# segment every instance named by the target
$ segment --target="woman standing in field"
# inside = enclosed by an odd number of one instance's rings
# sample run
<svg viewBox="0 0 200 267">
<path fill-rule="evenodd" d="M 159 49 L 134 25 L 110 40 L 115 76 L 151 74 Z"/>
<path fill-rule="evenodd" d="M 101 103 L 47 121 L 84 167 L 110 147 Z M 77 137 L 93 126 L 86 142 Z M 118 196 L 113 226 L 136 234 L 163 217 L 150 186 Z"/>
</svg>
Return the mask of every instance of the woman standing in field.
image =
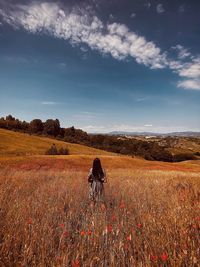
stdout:
<svg viewBox="0 0 200 267">
<path fill-rule="evenodd" d="M 102 168 L 100 159 L 99 158 L 95 158 L 93 162 L 93 166 L 90 170 L 88 176 L 88 182 L 90 183 L 89 198 L 93 200 L 94 201 L 99 201 L 103 200 L 104 192 L 104 186 L 103 184 L 106 180 L 106 174 L 104 169 Z"/>
</svg>

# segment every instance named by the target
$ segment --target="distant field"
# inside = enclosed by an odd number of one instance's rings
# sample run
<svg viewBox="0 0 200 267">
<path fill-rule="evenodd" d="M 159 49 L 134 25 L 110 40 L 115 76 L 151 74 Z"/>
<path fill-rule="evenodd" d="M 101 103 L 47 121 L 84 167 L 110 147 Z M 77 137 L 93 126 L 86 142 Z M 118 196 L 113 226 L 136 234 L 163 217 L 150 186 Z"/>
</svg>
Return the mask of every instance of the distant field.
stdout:
<svg viewBox="0 0 200 267">
<path fill-rule="evenodd" d="M 143 159 L 129 157 L 97 149 L 82 145 L 68 143 L 44 137 L 40 137 L 2 129 L 0 129 L 0 166 L 10 166 L 20 169 L 33 170 L 46 169 L 56 169 L 58 170 L 72 168 L 89 168 L 94 157 L 100 157 L 103 163 L 107 168 L 143 170 L 158 170 L 192 172 L 200 172 L 200 160 L 190 161 L 186 161 L 178 163 L 166 163 L 159 161 L 147 161 Z M 68 147 L 70 155 L 66 156 L 49 156 L 45 155 L 45 152 L 54 142 L 58 148 L 63 147 Z"/>
<path fill-rule="evenodd" d="M 45 155 L 46 150 L 50 148 L 53 143 L 55 144 L 57 148 L 63 147 L 63 148 L 67 147 L 69 149 L 69 153 L 73 155 L 81 154 L 86 155 L 116 155 L 112 153 L 81 145 L 68 143 L 62 141 L 58 141 L 50 138 L 36 136 L 17 132 L 7 130 L 3 129 L 0 129 L 0 156 L 20 156 L 41 155 Z"/>
</svg>

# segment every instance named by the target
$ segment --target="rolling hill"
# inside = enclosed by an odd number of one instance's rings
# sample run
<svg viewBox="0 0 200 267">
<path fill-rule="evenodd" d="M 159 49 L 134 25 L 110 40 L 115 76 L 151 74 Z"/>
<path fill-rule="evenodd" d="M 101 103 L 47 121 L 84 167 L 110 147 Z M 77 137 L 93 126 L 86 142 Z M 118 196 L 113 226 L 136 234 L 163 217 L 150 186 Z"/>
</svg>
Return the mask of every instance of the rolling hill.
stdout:
<svg viewBox="0 0 200 267">
<path fill-rule="evenodd" d="M 187 161 L 179 163 L 172 163 L 156 161 L 148 161 L 141 158 L 117 154 L 98 149 L 97 149 L 82 145 L 69 143 L 49 138 L 26 134 L 3 129 L 0 129 L 0 166 L 15 166 L 18 168 L 33 169 L 37 170 L 42 168 L 46 169 L 51 168 L 56 170 L 61 169 L 75 168 L 76 169 L 88 169 L 94 157 L 100 157 L 104 166 L 109 169 L 119 169 L 140 170 L 145 171 L 150 170 L 173 171 L 189 171 L 200 172 L 200 161 Z M 68 147 L 70 155 L 65 155 L 53 156 L 45 155 L 45 152 L 54 142 L 57 148 L 64 147 L 62 148 Z"/>
<path fill-rule="evenodd" d="M 26 134 L 3 129 L 0 129 L 0 156 L 20 156 L 41 155 L 45 155 L 46 150 L 50 148 L 53 143 L 55 144 L 57 148 L 66 147 L 69 149 L 69 154 L 74 155 L 116 155 L 116 154 L 97 149 L 82 145 L 69 143 L 45 137 L 41 137 L 33 135 Z"/>
</svg>

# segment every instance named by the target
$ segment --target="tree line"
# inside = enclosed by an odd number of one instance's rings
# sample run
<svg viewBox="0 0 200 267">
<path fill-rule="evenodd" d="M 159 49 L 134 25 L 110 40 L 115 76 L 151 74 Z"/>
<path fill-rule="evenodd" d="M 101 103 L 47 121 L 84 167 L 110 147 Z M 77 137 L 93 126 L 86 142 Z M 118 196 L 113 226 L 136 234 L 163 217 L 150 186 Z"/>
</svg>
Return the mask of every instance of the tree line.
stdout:
<svg viewBox="0 0 200 267">
<path fill-rule="evenodd" d="M 133 156 L 139 156 L 145 159 L 149 160 L 168 161 L 166 162 L 180 161 L 174 157 L 167 149 L 167 147 L 161 146 L 155 142 L 149 142 L 140 140 L 132 139 L 123 140 L 118 138 L 117 136 L 113 136 L 104 134 L 89 134 L 81 129 L 77 129 L 73 126 L 68 128 L 61 127 L 58 119 L 48 119 L 44 122 L 40 119 L 35 119 L 30 122 L 22 121 L 13 117 L 12 115 L 8 115 L 8 116 L 0 118 L 0 128 L 38 135 L 42 136 L 46 136 L 67 142 L 77 143 L 112 152 Z"/>
</svg>

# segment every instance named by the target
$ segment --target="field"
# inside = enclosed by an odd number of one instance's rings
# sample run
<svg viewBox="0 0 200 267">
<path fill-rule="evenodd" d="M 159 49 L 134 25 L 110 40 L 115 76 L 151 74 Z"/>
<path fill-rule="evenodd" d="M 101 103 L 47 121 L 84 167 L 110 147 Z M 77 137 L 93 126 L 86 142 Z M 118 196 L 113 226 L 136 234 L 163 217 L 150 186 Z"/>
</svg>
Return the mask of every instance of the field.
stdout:
<svg viewBox="0 0 200 267">
<path fill-rule="evenodd" d="M 80 152 L 69 156 L 43 156 L 36 153 L 32 155 L 21 154 L 17 156 L 18 147 L 15 142 L 9 141 L 10 152 L 15 145 L 14 157 L 11 153 L 6 154 L 5 144 L 1 143 L 1 149 L 4 145 L 0 159 L 1 166 L 0 179 L 0 266 L 39 266 L 100 267 L 109 266 L 113 267 L 134 266 L 148 267 L 153 266 L 200 266 L 199 256 L 200 252 L 200 166 L 199 161 L 192 161 L 177 163 L 150 162 L 140 159 L 120 156 L 100 151 L 94 152 L 91 156 L 91 148 L 81 146 Z M 99 155 L 107 172 L 107 182 L 105 186 L 105 201 L 96 205 L 88 200 L 88 193 L 87 174 L 95 155 Z M 39 137 L 29 137 L 31 143 L 33 138 Z M 28 146 L 24 151 L 28 152 Z"/>
<path fill-rule="evenodd" d="M 54 142 L 57 148 L 66 147 L 69 149 L 69 153 L 73 155 L 77 155 L 81 154 L 86 155 L 111 155 L 114 153 L 111 153 L 93 148 L 84 146 L 77 144 L 73 144 L 48 138 L 25 134 L 8 130 L 2 129 L 0 127 L 0 157 L 16 156 L 45 155 L 46 150 L 50 148 Z"/>
</svg>

